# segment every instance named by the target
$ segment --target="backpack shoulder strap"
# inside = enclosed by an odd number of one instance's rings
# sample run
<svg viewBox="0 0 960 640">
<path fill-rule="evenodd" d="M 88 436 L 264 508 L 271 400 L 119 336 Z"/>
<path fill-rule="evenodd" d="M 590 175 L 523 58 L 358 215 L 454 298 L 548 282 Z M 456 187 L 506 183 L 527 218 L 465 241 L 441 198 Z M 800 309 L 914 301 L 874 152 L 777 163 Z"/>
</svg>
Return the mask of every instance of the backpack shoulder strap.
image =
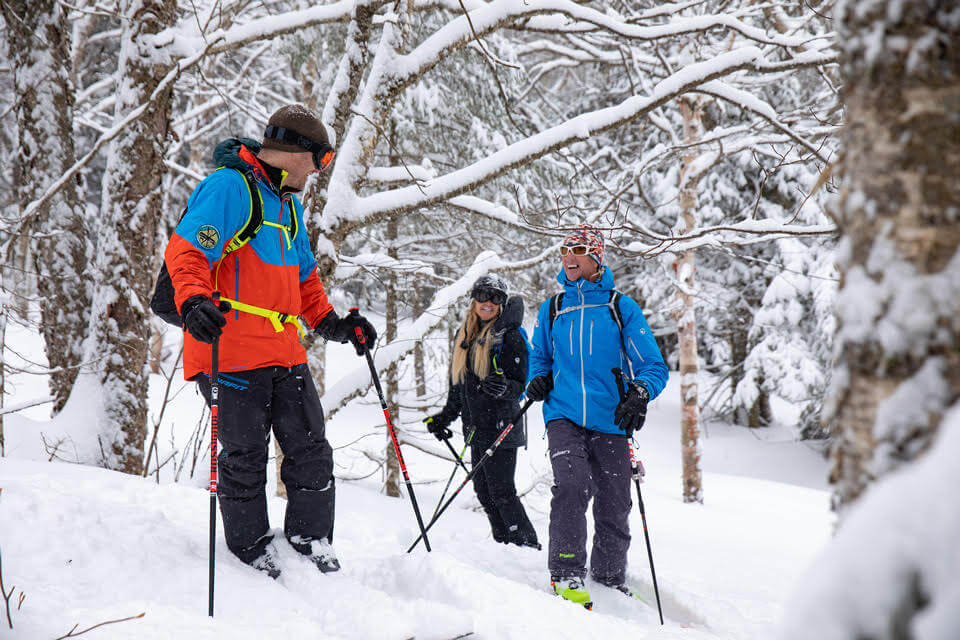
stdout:
<svg viewBox="0 0 960 640">
<path fill-rule="evenodd" d="M 549 323 L 551 332 L 556 318 L 559 313 L 560 306 L 563 295 L 563 291 L 550 298 L 549 315 Z"/>
<path fill-rule="evenodd" d="M 624 326 L 622 314 L 619 307 L 619 300 L 623 294 L 616 290 L 612 290 L 609 297 L 608 305 L 611 315 L 621 333 L 622 333 Z"/>
<path fill-rule="evenodd" d="M 291 196 L 291 219 L 290 226 L 291 228 L 289 233 L 291 241 L 295 241 L 297 234 L 299 230 L 299 224 L 297 216 L 297 207 L 293 204 L 294 200 Z M 303 214 L 302 207 L 302 202 L 301 207 L 300 213 Z"/>
<path fill-rule="evenodd" d="M 632 363 L 628 355 L 623 335 L 624 325 L 622 314 L 619 305 L 619 301 L 623 294 L 616 290 L 611 290 L 610 297 L 608 303 L 608 308 L 613 319 L 618 328 L 618 334 L 621 345 L 622 355 L 625 360 L 630 371 L 630 377 L 632 381 L 634 376 Z"/>
<path fill-rule="evenodd" d="M 255 181 L 250 174 L 237 170 L 245 179 L 251 203 L 250 211 L 247 219 L 240 231 L 226 244 L 223 253 L 224 257 L 233 251 L 240 248 L 256 236 L 263 224 L 263 206 L 262 197 Z"/>
</svg>

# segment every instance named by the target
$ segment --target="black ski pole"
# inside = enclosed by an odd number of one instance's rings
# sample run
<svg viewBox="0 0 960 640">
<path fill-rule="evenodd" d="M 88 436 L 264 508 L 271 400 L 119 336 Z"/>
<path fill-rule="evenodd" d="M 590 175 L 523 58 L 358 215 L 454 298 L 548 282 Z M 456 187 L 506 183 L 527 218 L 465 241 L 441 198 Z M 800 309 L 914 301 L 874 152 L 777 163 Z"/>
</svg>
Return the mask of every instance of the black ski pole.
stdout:
<svg viewBox="0 0 960 640">
<path fill-rule="evenodd" d="M 628 430 L 626 434 L 633 478 L 638 496 L 638 505 L 641 515 L 648 556 L 661 626 L 664 622 L 652 552 L 645 513 L 645 509 L 640 487 L 641 479 L 641 466 L 635 455 L 632 440 L 632 430 Z M 621 400 L 625 398 L 626 394 L 622 378 L 622 370 L 615 367 L 612 371 L 615 377 L 618 390 Z"/>
<path fill-rule="evenodd" d="M 459 465 L 455 464 L 453 469 L 433 513 L 432 517 L 436 516 L 437 512 L 444 500 L 458 468 L 463 468 L 465 472 L 469 474 L 469 471 L 463 462 L 462 458 L 469 444 L 465 441 L 463 450 L 460 455 L 457 455 L 455 451 L 446 438 L 444 440 L 451 452 L 455 457 Z"/>
<path fill-rule="evenodd" d="M 481 468 L 488 458 L 492 456 L 495 451 L 513 428 L 515 423 L 519 421 L 533 403 L 533 399 L 528 399 L 521 409 L 517 416 L 505 427 L 490 447 L 486 449 L 483 456 L 477 462 L 467 476 L 456 490 L 431 519 L 426 528 L 427 531 L 432 527 L 461 491 Z M 408 553 L 412 551 L 422 538 L 426 542 L 425 533 L 416 539 L 407 550 Z"/>
<path fill-rule="evenodd" d="M 429 553 L 431 549 L 415 495 L 402 454 L 389 411 L 375 367 L 374 362 L 361 327 L 355 327 L 355 333 L 366 357 L 374 385 L 378 394 L 380 403 L 385 417 L 387 426 L 404 479 L 422 537 Z M 358 315 L 358 308 L 352 308 L 349 313 L 354 316 Z"/>
</svg>

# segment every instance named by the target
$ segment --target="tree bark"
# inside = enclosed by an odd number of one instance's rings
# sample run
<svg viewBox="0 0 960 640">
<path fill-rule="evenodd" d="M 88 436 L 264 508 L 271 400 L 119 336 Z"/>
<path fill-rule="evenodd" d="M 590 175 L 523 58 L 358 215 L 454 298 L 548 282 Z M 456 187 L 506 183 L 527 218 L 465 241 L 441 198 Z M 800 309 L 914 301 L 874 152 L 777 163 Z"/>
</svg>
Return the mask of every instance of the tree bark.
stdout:
<svg viewBox="0 0 960 640">
<path fill-rule="evenodd" d="M 691 250 L 683 253 L 673 262 L 678 282 L 676 319 L 678 327 L 679 357 L 679 369 L 681 377 L 681 442 L 683 489 L 683 499 L 684 503 L 703 502 L 699 419 L 700 415 L 697 378 L 698 374 L 698 359 L 694 292 L 695 280 L 695 251 Z M 696 227 L 696 213 L 698 176 L 691 171 L 699 153 L 691 146 L 691 151 L 684 156 L 680 176 L 680 218 L 678 225 L 680 233 L 688 233 Z M 689 144 L 699 139 L 701 129 L 697 105 L 685 99 L 680 101 L 684 124 L 684 141 Z"/>
<path fill-rule="evenodd" d="M 960 170 L 960 26 L 955 17 L 956 2 L 905 0 L 896 12 L 888 11 L 885 3 L 844 3 L 838 11 L 839 42 L 843 45 L 842 70 L 847 121 L 841 136 L 845 149 L 838 167 L 844 183 L 833 213 L 843 235 L 840 254 L 841 288 L 837 302 L 839 355 L 830 404 L 825 416 L 835 437 L 831 453 L 835 508 L 842 510 L 859 497 L 871 482 L 922 454 L 930 445 L 945 410 L 960 398 L 960 196 L 957 182 Z"/>
<path fill-rule="evenodd" d="M 416 383 L 416 393 L 418 398 L 423 398 L 427 392 L 425 366 L 425 357 L 423 341 L 421 338 L 416 344 L 414 348 L 414 372 Z M 412 292 L 414 319 L 419 318 L 421 314 L 425 311 L 426 301 L 426 296 L 422 287 L 418 287 Z"/>
<path fill-rule="evenodd" d="M 135 122 L 111 144 L 103 185 L 103 196 L 94 273 L 94 292 L 86 359 L 97 360 L 102 406 L 98 427 L 103 453 L 102 466 L 137 474 L 142 469 L 147 410 L 146 402 L 147 380 L 145 369 L 150 328 L 146 317 L 154 275 L 150 270 L 155 252 L 161 205 L 160 183 L 164 168 L 164 148 L 168 131 L 171 88 L 151 105 L 147 114 Z M 153 35 L 175 24 L 175 0 L 128 0 L 122 3 L 123 23 L 116 109 L 117 118 L 148 100 L 168 70 L 161 56 L 154 55 L 150 41 Z"/>
<path fill-rule="evenodd" d="M 398 319 L 398 277 L 392 270 L 386 278 L 386 320 L 385 343 L 389 344 L 396 339 Z M 391 437 L 387 433 L 384 491 L 388 496 L 400 497 L 400 472 L 398 459 Z M 395 427 L 399 424 L 398 381 L 398 369 L 396 363 L 391 363 L 385 374 L 385 390 L 387 405 Z M 390 257 L 397 258 L 396 241 L 398 237 L 398 218 L 390 217 L 387 222 L 386 242 L 388 247 L 387 252 Z"/>
<path fill-rule="evenodd" d="M 0 9 L 8 28 L 8 56 L 14 71 L 16 133 L 17 139 L 12 170 L 19 212 L 41 195 L 48 184 L 60 177 L 76 162 L 73 127 L 74 88 L 71 79 L 70 37 L 71 27 L 62 4 L 53 0 L 11 0 L 0 4 Z M 30 252 L 26 242 L 21 244 L 23 259 L 32 253 L 40 301 L 41 325 L 49 367 L 54 370 L 49 379 L 54 414 L 60 411 L 67 400 L 83 355 L 82 343 L 86 333 L 90 298 L 82 271 L 87 263 L 87 238 L 80 181 L 70 181 L 23 226 L 24 238 L 35 237 L 35 251 Z"/>
</svg>

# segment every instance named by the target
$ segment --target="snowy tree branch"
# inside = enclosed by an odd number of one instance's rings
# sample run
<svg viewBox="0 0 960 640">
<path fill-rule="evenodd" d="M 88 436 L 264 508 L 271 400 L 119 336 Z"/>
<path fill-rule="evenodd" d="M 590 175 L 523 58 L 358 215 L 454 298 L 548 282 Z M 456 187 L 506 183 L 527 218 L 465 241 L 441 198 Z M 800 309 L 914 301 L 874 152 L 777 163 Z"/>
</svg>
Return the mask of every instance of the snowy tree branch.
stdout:
<svg viewBox="0 0 960 640">
<path fill-rule="evenodd" d="M 526 268 L 540 262 L 555 248 L 552 248 L 531 258 L 515 262 L 507 262 L 492 251 L 481 252 L 471 265 L 457 281 L 437 291 L 426 311 L 410 325 L 401 330 L 394 341 L 376 349 L 374 356 L 375 365 L 380 372 L 400 360 L 412 351 L 420 340 L 444 320 L 448 307 L 467 294 L 475 279 L 491 271 Z M 368 367 L 365 363 L 355 367 L 325 393 L 321 401 L 327 412 L 327 416 L 331 417 L 351 399 L 363 394 L 372 384 Z"/>
</svg>

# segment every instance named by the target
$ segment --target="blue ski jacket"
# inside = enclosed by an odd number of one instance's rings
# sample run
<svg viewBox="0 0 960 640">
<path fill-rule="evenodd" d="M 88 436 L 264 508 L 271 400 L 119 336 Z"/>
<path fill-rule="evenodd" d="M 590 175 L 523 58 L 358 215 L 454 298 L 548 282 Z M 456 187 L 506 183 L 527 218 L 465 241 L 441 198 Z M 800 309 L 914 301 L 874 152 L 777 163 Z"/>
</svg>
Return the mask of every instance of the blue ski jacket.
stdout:
<svg viewBox="0 0 960 640">
<path fill-rule="evenodd" d="M 554 386 L 543 404 L 543 421 L 564 418 L 591 430 L 607 433 L 623 433 L 614 422 L 614 412 L 619 400 L 617 385 L 611 369 L 617 367 L 635 382 L 645 385 L 651 400 L 660 394 L 668 380 L 668 370 L 639 304 L 627 296 L 619 296 L 618 303 L 623 321 L 622 344 L 619 329 L 608 304 L 614 287 L 612 271 L 605 267 L 599 281 L 591 282 L 581 278 L 575 282 L 567 281 L 562 267 L 556 279 L 565 289 L 552 329 L 550 325 L 550 298 L 540 305 L 533 335 L 529 377 L 552 374 Z"/>
</svg>

